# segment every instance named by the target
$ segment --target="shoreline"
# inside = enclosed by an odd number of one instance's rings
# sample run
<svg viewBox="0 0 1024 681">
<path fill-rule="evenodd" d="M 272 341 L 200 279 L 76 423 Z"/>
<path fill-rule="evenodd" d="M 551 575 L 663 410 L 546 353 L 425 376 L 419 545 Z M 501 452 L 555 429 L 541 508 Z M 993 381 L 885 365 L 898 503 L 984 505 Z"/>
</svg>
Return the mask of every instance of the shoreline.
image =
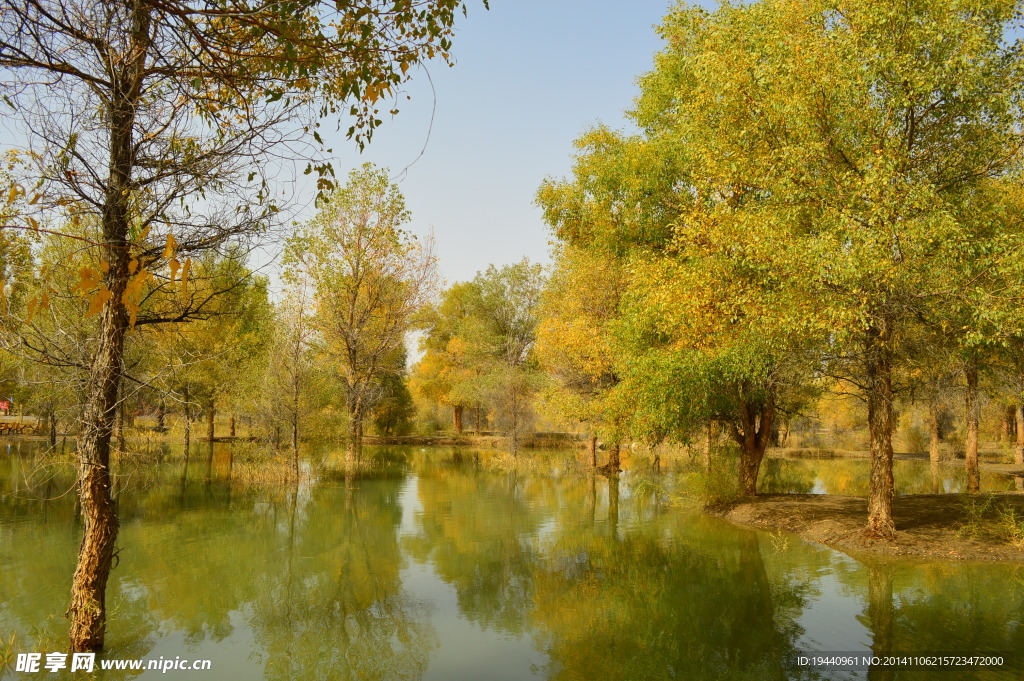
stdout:
<svg viewBox="0 0 1024 681">
<path fill-rule="evenodd" d="M 962 494 L 910 495 L 896 496 L 893 501 L 893 514 L 896 526 L 896 539 L 891 541 L 866 536 L 867 498 L 830 495 L 773 494 L 734 502 L 719 508 L 708 509 L 709 513 L 737 525 L 764 530 L 789 532 L 809 541 L 824 545 L 859 559 L 866 556 L 908 559 L 925 559 L 1024 562 L 1024 545 L 1016 545 L 992 536 L 963 537 L 958 526 L 968 520 L 964 502 L 970 497 Z M 991 496 L 1001 505 L 1014 510 L 1019 518 L 1024 514 L 1024 495 L 1016 493 L 1000 493 L 991 495 L 976 495 L 980 503 Z M 994 507 L 982 517 L 986 527 L 994 527 L 999 519 Z"/>
</svg>

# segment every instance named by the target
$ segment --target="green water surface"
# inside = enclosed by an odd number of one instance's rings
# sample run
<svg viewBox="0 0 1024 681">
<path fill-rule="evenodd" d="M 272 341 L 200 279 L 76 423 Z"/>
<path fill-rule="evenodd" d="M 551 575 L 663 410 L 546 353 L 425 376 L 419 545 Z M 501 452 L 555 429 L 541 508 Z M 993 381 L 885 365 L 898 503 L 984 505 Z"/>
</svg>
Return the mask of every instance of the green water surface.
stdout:
<svg viewBox="0 0 1024 681">
<path fill-rule="evenodd" d="M 9 669 L 6 678 L 274 679 L 591 680 L 726 679 L 1024 679 L 1024 566 L 975 563 L 864 563 L 795 537 L 740 529 L 693 510 L 671 506 L 647 492 L 651 475 L 627 471 L 616 480 L 576 474 L 553 475 L 487 471 L 449 450 L 389 448 L 368 451 L 379 465 L 356 474 L 326 467 L 313 482 L 298 487 L 254 487 L 226 479 L 224 467 L 183 469 L 179 462 L 121 465 L 117 481 L 121 520 L 119 561 L 109 589 L 108 658 L 211 659 L 212 671 L 80 674 L 18 674 Z M 13 452 L 0 460 L 0 639 L 15 641 L 15 651 L 63 651 L 67 597 L 81 531 L 68 467 L 41 468 Z M 826 653 L 998 653 L 1006 659 L 1003 668 L 934 670 L 880 668 L 829 671 L 796 664 L 800 654 Z"/>
</svg>

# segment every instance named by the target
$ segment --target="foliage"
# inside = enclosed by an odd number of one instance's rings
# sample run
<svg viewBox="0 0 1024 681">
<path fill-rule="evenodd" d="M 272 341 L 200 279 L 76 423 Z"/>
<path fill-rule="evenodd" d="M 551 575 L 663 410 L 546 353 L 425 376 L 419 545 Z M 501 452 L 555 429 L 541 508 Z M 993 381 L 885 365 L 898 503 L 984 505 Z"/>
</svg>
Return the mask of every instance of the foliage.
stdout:
<svg viewBox="0 0 1024 681">
<path fill-rule="evenodd" d="M 541 381 L 533 353 L 539 319 L 539 303 L 544 280 L 541 266 L 524 261 L 501 268 L 491 266 L 468 283 L 457 284 L 448 289 L 439 305 L 422 317 L 421 324 L 427 328 L 420 346 L 426 351 L 415 371 L 414 387 L 425 397 L 460 407 L 475 404 L 488 406 L 502 429 L 510 434 L 513 454 L 517 447 L 517 439 L 531 415 L 531 403 Z"/>
<path fill-rule="evenodd" d="M 384 396 L 383 378 L 404 373 L 404 362 L 396 362 L 396 355 L 402 348 L 414 314 L 431 301 L 436 284 L 436 261 L 430 241 L 422 243 L 400 228 L 411 218 L 399 189 L 389 181 L 386 171 L 368 164 L 350 173 L 348 183 L 325 199 L 317 216 L 288 241 L 286 264 L 292 277 L 309 277 L 317 310 L 313 321 L 323 344 L 323 351 L 332 360 L 345 386 L 351 444 L 357 456 L 364 418 Z"/>
</svg>

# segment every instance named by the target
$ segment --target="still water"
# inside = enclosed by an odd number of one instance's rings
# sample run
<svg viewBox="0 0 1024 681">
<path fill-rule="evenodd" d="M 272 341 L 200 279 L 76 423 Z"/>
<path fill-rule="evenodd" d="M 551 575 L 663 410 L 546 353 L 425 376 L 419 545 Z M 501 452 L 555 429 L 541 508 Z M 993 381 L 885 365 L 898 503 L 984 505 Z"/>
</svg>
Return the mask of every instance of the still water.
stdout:
<svg viewBox="0 0 1024 681">
<path fill-rule="evenodd" d="M 560 681 L 690 679 L 1015 679 L 1024 677 L 1024 566 L 965 563 L 864 563 L 795 537 L 744 530 L 694 511 L 668 506 L 650 493 L 641 473 L 626 472 L 617 482 L 600 477 L 485 471 L 447 449 L 371 449 L 380 465 L 356 475 L 326 468 L 315 483 L 298 488 L 257 488 L 226 480 L 223 467 L 183 471 L 179 463 L 122 467 L 119 479 L 121 517 L 120 558 L 109 592 L 108 658 L 210 659 L 211 672 L 145 672 L 130 679 L 366 679 L 482 680 L 555 679 Z M 0 458 L 0 638 L 20 651 L 62 651 L 67 625 L 62 618 L 81 531 L 67 468 L 29 469 L 26 458 Z M 793 662 L 801 654 L 826 652 L 868 654 L 872 652 L 997 652 L 1007 660 L 1001 669 L 812 671 Z M 9 678 L 61 678 L 60 674 L 7 672 Z M 126 671 L 110 671 L 96 678 L 129 678 Z"/>
</svg>

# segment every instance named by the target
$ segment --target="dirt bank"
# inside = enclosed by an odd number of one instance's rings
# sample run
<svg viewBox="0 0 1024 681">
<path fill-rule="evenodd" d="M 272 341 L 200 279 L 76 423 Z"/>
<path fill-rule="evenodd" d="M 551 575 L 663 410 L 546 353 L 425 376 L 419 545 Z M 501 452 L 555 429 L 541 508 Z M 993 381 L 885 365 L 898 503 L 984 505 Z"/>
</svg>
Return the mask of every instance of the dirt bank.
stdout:
<svg viewBox="0 0 1024 681">
<path fill-rule="evenodd" d="M 734 523 L 763 529 L 789 531 L 809 540 L 821 543 L 854 556 L 866 554 L 960 560 L 1024 561 L 1024 549 L 1014 545 L 998 532 L 979 533 L 971 539 L 958 530 L 970 519 L 965 504 L 966 495 L 899 495 L 894 499 L 893 512 L 897 531 L 895 540 L 890 542 L 867 537 L 864 532 L 867 514 L 865 498 L 823 495 L 765 495 L 718 510 L 716 514 Z M 982 522 L 975 524 L 981 528 L 999 528 L 998 505 L 1014 510 L 1019 518 L 1024 516 L 1024 495 L 1007 493 L 994 495 Z M 977 500 L 984 503 L 984 495 Z"/>
</svg>

